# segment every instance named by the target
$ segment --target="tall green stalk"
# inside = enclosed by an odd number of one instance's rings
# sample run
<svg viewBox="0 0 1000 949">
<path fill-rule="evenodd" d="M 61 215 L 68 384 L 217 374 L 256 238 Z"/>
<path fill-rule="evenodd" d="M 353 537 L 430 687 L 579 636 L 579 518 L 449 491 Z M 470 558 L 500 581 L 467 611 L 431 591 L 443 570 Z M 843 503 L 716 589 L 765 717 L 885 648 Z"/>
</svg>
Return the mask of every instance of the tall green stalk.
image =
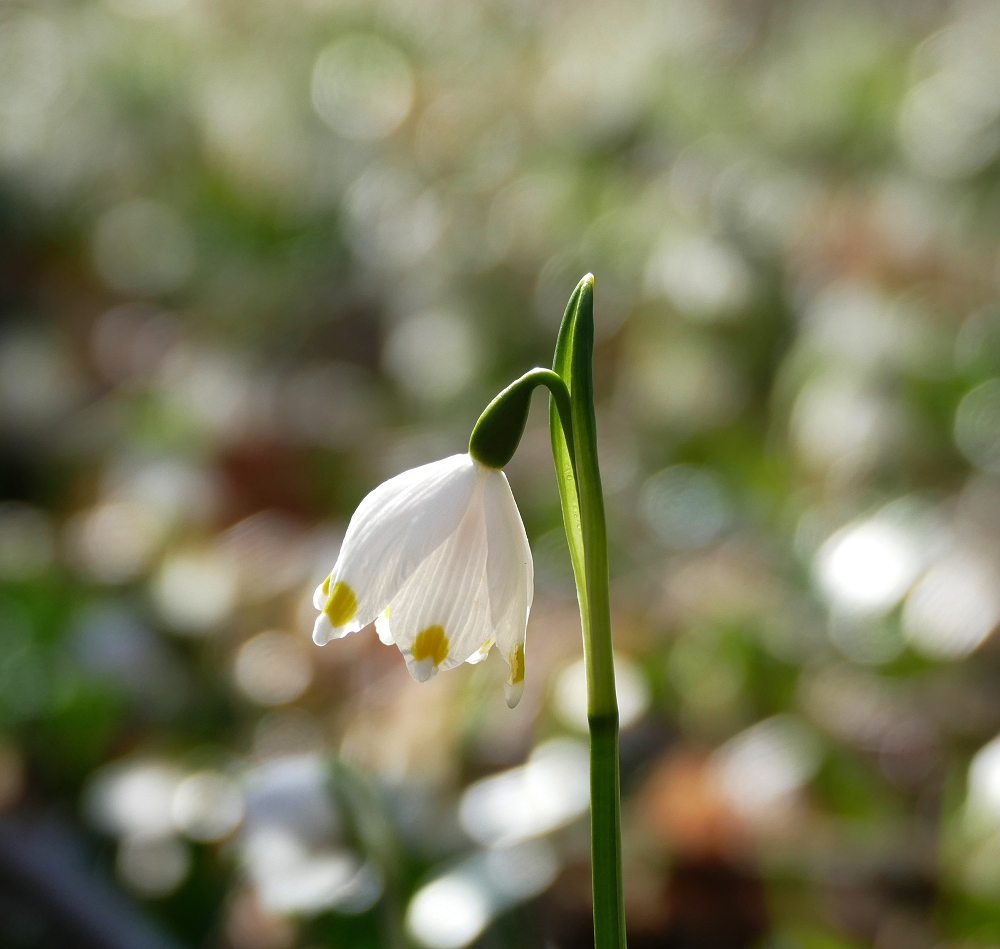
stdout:
<svg viewBox="0 0 1000 949">
<path fill-rule="evenodd" d="M 503 390 L 483 412 L 470 437 L 469 452 L 479 463 L 502 469 L 512 457 L 523 433 L 532 391 L 541 384 L 551 390 L 550 431 L 563 517 L 580 607 L 587 680 L 590 747 L 593 908 L 596 949 L 626 949 L 622 882 L 618 743 L 619 721 L 613 663 L 606 528 L 597 452 L 592 367 L 594 336 L 593 309 L 593 276 L 588 274 L 578 285 L 568 303 L 559 332 L 552 370 L 535 368 Z"/>
<path fill-rule="evenodd" d="M 588 274 L 577 286 L 567 306 L 557 340 L 553 368 L 569 388 L 572 443 L 568 443 L 555 401 L 550 408 L 550 429 L 565 526 L 579 600 L 588 691 L 588 717 L 590 732 L 591 827 L 593 910 L 596 949 L 623 949 L 626 945 L 622 879 L 618 737 L 619 721 L 613 664 L 606 527 L 597 449 L 592 364 L 594 337 L 593 308 L 593 276 Z"/>
</svg>

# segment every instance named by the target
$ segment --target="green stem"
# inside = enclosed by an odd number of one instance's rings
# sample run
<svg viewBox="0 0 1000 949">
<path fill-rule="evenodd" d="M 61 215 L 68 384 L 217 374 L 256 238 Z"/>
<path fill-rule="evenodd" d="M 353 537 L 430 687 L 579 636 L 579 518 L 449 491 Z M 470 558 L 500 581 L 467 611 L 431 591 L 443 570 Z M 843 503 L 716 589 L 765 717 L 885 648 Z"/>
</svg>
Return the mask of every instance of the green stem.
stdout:
<svg viewBox="0 0 1000 949">
<path fill-rule="evenodd" d="M 592 368 L 593 344 L 593 277 L 589 274 L 578 285 L 567 306 L 556 347 L 553 369 L 569 387 L 574 447 L 567 442 L 564 427 L 554 406 L 550 412 L 550 427 L 565 524 L 580 604 L 584 655 L 587 677 L 591 772 L 591 840 L 595 949 L 622 949 L 626 946 L 622 876 L 618 742 L 619 722 L 614 673 L 611 626 L 606 526 L 597 451 Z"/>
</svg>

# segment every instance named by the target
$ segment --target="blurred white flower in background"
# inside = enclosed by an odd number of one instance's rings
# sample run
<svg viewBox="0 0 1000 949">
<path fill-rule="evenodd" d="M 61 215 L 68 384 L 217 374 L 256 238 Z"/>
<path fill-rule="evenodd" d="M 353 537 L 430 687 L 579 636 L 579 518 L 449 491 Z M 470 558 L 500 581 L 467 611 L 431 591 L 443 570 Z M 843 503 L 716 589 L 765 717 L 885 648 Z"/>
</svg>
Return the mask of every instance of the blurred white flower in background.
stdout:
<svg viewBox="0 0 1000 949">
<path fill-rule="evenodd" d="M 475 841 L 489 846 L 508 846 L 546 834 L 575 820 L 589 808 L 589 759 L 587 746 L 575 739 L 557 738 L 536 747 L 524 765 L 474 782 L 463 793 L 459 808 L 461 824 Z"/>
<path fill-rule="evenodd" d="M 752 292 L 752 271 L 736 251 L 717 240 L 706 237 L 677 238 L 670 235 L 655 249 L 647 267 L 646 284 L 648 292 L 665 294 L 683 315 L 694 322 L 725 321 L 736 317 L 749 300 Z"/>
<path fill-rule="evenodd" d="M 335 131 L 346 138 L 362 141 L 382 139 L 394 131 L 409 114 L 414 94 L 414 79 L 409 64 L 397 47 L 377 35 L 357 33 L 340 38 L 321 52 L 314 67 L 312 89 L 313 104 L 321 118 Z"/>
<path fill-rule="evenodd" d="M 85 794 L 85 809 L 92 822 L 105 832 L 117 836 L 119 841 L 115 865 L 117 876 L 129 890 L 143 897 L 165 896 L 177 888 L 187 875 L 190 865 L 189 849 L 177 836 L 172 811 L 174 796 L 183 779 L 183 771 L 172 764 L 154 759 L 114 762 L 99 770 L 91 779 Z"/>
<path fill-rule="evenodd" d="M 186 879 L 191 863 L 189 847 L 184 838 L 199 843 L 217 843 L 232 837 L 262 906 L 275 913 L 316 913 L 333 906 L 345 913 L 364 912 L 382 895 L 382 878 L 376 867 L 340 843 L 340 820 L 331 802 L 326 767 L 319 754 L 280 755 L 258 766 L 223 770 L 210 767 L 187 773 L 181 766 L 157 759 L 122 760 L 104 767 L 93 776 L 85 792 L 85 809 L 93 825 L 119 839 L 115 869 L 125 887 L 143 897 L 163 897 L 174 891 Z"/>
<path fill-rule="evenodd" d="M 341 850 L 322 850 L 314 852 L 294 835 L 278 828 L 267 827 L 252 831 L 243 843 L 243 860 L 258 889 L 262 904 L 270 910 L 281 913 L 314 912 L 336 905 L 340 897 L 347 894 L 362 868 L 362 863 L 354 853 Z"/>
<path fill-rule="evenodd" d="M 714 770 L 722 790 L 732 806 L 749 819 L 772 819 L 779 816 L 795 794 L 815 773 L 821 761 L 821 751 L 816 737 L 803 722 L 791 715 L 782 714 L 763 721 L 740 733 L 720 747 L 713 757 Z"/>
<path fill-rule="evenodd" d="M 383 883 L 376 868 L 340 842 L 340 819 L 331 802 L 329 776 L 325 762 L 319 754 L 281 755 L 247 771 L 242 786 L 246 801 L 246 816 L 238 843 L 241 860 L 255 886 L 262 906 L 273 912 L 313 914 L 332 907 L 344 912 L 363 912 L 380 897 Z"/>
<path fill-rule="evenodd" d="M 629 658 L 616 652 L 614 658 L 616 695 L 618 703 L 620 729 L 626 729 L 639 721 L 649 708 L 652 698 L 648 681 L 641 667 Z M 561 671 L 555 681 L 553 701 L 555 711 L 564 724 L 580 732 L 588 732 L 586 666 L 582 658 Z"/>
<path fill-rule="evenodd" d="M 904 634 L 917 651 L 934 660 L 958 660 L 969 654 L 990 634 L 1000 621 L 1000 579 L 992 565 L 984 558 L 970 551 L 954 550 L 929 570 L 908 596 L 902 618 Z"/>
<path fill-rule="evenodd" d="M 93 822 L 102 829 L 110 833 L 157 837 L 171 833 L 174 828 L 171 807 L 174 793 L 183 778 L 183 772 L 175 766 L 161 761 L 140 759 L 113 763 L 104 767 L 92 777 L 86 797 L 86 809 Z"/>
<path fill-rule="evenodd" d="M 162 563 L 154 580 L 152 589 L 153 599 L 165 621 L 174 631 L 187 635 L 202 635 L 212 631 L 227 618 L 236 601 L 236 574 L 232 563 L 213 550 L 192 550 L 174 551 Z"/>
<path fill-rule="evenodd" d="M 478 368 L 478 340 L 469 323 L 457 315 L 446 311 L 421 312 L 407 318 L 394 328 L 387 341 L 383 358 L 384 367 L 400 384 L 406 393 L 429 402 L 443 402 L 459 394 L 473 379 Z"/>
<path fill-rule="evenodd" d="M 274 630 L 261 633 L 244 642 L 237 652 L 234 665 L 234 678 L 241 691 L 256 704 L 267 706 L 284 705 L 297 699 L 308 689 L 313 677 L 312 665 L 306 645 L 299 637 L 282 631 Z"/>
<path fill-rule="evenodd" d="M 814 581 L 834 610 L 847 614 L 865 616 L 879 616 L 897 604 L 920 574 L 945 551 L 949 536 L 935 508 L 917 498 L 907 496 L 886 504 L 871 517 L 854 521 L 837 531 L 820 547 L 813 564 Z"/>
<path fill-rule="evenodd" d="M 461 949 L 475 940 L 495 917 L 512 906 L 544 892 L 557 876 L 559 864 L 555 849 L 545 840 L 530 840 L 512 846 L 494 848 L 474 854 L 450 870 L 434 878 L 416 891 L 408 905 L 405 921 L 407 931 L 418 943 L 430 949 Z"/>
<path fill-rule="evenodd" d="M 408 908 L 406 920 L 408 930 L 419 941 L 432 949 L 460 949 L 481 934 L 490 920 L 492 913 L 488 894 L 476 880 L 459 873 L 449 873 L 427 884 L 416 893 Z"/>
</svg>

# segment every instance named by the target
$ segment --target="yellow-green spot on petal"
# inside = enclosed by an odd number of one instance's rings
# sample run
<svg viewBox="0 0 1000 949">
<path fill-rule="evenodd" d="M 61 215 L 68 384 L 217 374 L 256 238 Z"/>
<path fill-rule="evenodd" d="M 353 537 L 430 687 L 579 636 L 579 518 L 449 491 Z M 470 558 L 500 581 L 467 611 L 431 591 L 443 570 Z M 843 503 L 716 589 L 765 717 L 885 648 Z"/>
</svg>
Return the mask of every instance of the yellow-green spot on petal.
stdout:
<svg viewBox="0 0 1000 949">
<path fill-rule="evenodd" d="M 439 666 L 448 656 L 449 641 L 442 626 L 436 624 L 426 628 L 419 632 L 414 641 L 412 651 L 413 659 L 418 662 L 431 657 L 435 666 Z"/>
<path fill-rule="evenodd" d="M 322 593 L 326 596 L 328 596 L 330 591 L 330 585 L 331 575 L 328 574 L 322 583 L 321 588 Z"/>
<path fill-rule="evenodd" d="M 523 643 L 519 643 L 516 647 L 510 658 L 510 682 L 515 685 L 523 681 L 525 673 L 524 652 L 524 647 Z"/>
<path fill-rule="evenodd" d="M 343 626 L 353 618 L 357 609 L 357 599 L 351 587 L 342 580 L 338 580 L 330 593 L 323 611 L 335 628 Z M 325 587 L 329 585 L 327 580 Z"/>
</svg>

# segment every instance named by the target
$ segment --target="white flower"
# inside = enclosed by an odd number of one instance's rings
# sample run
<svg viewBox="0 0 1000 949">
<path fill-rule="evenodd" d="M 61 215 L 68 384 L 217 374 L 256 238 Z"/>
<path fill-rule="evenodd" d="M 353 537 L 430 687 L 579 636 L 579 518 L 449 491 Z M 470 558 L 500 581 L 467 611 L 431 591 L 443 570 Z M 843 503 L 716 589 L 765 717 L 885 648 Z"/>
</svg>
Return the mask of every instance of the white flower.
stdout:
<svg viewBox="0 0 1000 949">
<path fill-rule="evenodd" d="M 380 485 L 361 502 L 350 522 L 336 565 L 314 594 L 314 604 L 321 612 L 314 626 L 313 639 L 319 646 L 358 630 L 375 620 L 377 635 L 385 644 L 395 643 L 404 656 L 411 675 L 420 682 L 432 678 L 438 670 L 483 660 L 495 643 L 510 668 L 505 690 L 509 707 L 515 707 L 523 691 L 525 630 L 533 594 L 532 558 L 522 522 L 505 475 L 461 453 L 405 472 Z"/>
</svg>

